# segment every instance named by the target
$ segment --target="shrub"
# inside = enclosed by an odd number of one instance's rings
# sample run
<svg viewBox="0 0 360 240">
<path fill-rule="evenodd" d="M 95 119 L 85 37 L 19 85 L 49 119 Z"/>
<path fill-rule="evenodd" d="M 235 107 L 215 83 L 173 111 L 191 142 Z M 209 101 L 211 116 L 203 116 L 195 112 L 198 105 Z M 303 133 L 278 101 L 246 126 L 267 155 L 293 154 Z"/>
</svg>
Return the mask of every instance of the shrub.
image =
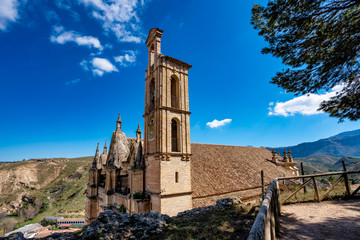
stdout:
<svg viewBox="0 0 360 240">
<path fill-rule="evenodd" d="M 121 204 L 118 210 L 119 210 L 120 213 L 125 214 L 126 212 L 126 207 L 122 204 Z"/>
<path fill-rule="evenodd" d="M 144 197 L 143 198 L 143 193 L 141 192 L 135 192 L 135 194 L 134 192 L 132 196 L 133 198 L 134 199 L 143 199 Z"/>
</svg>

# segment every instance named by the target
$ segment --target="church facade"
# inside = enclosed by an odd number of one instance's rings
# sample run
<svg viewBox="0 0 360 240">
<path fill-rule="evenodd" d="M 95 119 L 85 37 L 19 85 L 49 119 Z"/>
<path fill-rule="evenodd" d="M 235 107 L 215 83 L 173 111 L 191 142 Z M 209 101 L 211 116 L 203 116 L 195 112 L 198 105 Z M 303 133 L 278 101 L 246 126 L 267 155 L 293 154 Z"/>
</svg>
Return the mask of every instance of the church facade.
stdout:
<svg viewBox="0 0 360 240">
<path fill-rule="evenodd" d="M 136 213 L 154 211 L 173 216 L 179 212 L 202 206 L 214 204 L 218 198 L 236 196 L 244 199 L 259 195 L 261 183 L 259 179 L 261 168 L 265 173 L 265 180 L 269 182 L 275 177 L 298 173 L 290 153 L 285 151 L 284 158 L 274 152 L 264 148 L 231 146 L 190 143 L 190 118 L 188 86 L 188 71 L 192 66 L 175 58 L 161 54 L 161 40 L 163 31 L 157 28 L 152 28 L 145 43 L 148 48 L 148 66 L 146 70 L 145 87 L 144 136 L 141 136 L 140 123 L 136 132 L 136 138 L 127 138 L 121 129 L 122 122 L 119 114 L 112 137 L 108 152 L 106 142 L 101 156 L 98 145 L 90 172 L 87 190 L 86 209 L 87 224 L 96 219 L 100 212 L 108 208 L 118 208 L 129 213 Z"/>
</svg>

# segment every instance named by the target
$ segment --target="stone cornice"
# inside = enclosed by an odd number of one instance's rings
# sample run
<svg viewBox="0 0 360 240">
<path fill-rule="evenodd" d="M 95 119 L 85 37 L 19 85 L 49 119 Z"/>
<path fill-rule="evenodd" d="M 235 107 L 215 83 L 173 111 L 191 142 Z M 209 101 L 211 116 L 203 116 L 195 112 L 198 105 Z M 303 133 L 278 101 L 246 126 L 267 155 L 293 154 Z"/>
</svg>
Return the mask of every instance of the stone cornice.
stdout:
<svg viewBox="0 0 360 240">
<path fill-rule="evenodd" d="M 189 114 L 190 116 L 191 112 L 189 111 L 183 110 L 176 108 L 164 106 L 160 106 L 155 108 L 154 107 L 154 111 L 159 110 L 157 109 L 168 110 L 173 112 L 182 113 Z M 150 113 L 146 113 L 142 116 L 144 117 L 150 115 Z"/>
<path fill-rule="evenodd" d="M 148 48 L 150 44 L 150 41 L 158 34 L 159 37 L 161 37 L 163 33 L 163 30 L 162 30 L 158 28 L 152 28 L 151 30 L 150 28 L 149 34 L 145 43 Z"/>
<path fill-rule="evenodd" d="M 167 61 L 175 63 L 183 66 L 188 70 L 193 66 L 189 64 L 178 59 L 168 56 L 161 56 L 161 59 L 163 59 Z"/>
<path fill-rule="evenodd" d="M 165 198 L 174 197 L 188 195 L 192 195 L 193 191 L 191 191 L 187 192 L 176 193 L 170 194 L 160 194 L 161 198 Z"/>
</svg>

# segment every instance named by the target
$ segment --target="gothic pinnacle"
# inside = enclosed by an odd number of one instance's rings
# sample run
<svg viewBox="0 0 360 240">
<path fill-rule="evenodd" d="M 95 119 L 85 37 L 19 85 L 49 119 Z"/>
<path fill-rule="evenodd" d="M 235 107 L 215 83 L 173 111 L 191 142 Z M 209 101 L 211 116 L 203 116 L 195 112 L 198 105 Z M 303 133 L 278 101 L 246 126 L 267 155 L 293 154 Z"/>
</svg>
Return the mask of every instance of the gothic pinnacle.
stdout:
<svg viewBox="0 0 360 240">
<path fill-rule="evenodd" d="M 138 125 L 138 128 L 136 132 L 136 136 L 137 140 L 141 140 L 141 135 L 140 122 Z"/>
<path fill-rule="evenodd" d="M 95 156 L 98 157 L 99 155 L 99 143 L 98 141 L 97 146 L 96 152 Z"/>
<path fill-rule="evenodd" d="M 122 123 L 121 119 L 121 115 L 119 112 L 119 117 L 118 117 L 116 130 L 121 131 L 121 123 Z"/>
<path fill-rule="evenodd" d="M 106 154 L 107 152 L 107 140 L 105 140 L 105 145 L 104 146 L 103 153 Z"/>
<path fill-rule="evenodd" d="M 140 132 L 141 134 L 140 122 L 138 125 L 138 128 L 136 132 Z"/>
</svg>

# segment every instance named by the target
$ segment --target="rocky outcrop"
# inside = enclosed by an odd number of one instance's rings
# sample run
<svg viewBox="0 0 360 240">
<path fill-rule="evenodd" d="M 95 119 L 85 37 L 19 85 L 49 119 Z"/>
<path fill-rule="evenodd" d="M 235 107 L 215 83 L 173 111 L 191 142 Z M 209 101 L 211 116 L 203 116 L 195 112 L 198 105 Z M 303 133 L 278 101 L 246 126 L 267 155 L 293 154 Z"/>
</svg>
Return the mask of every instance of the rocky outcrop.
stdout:
<svg viewBox="0 0 360 240">
<path fill-rule="evenodd" d="M 166 215 L 162 215 L 156 212 L 152 212 L 140 214 L 141 215 L 135 214 L 129 217 L 125 214 L 121 214 L 111 210 L 107 210 L 107 211 L 100 213 L 98 219 L 86 227 L 79 235 L 80 239 L 94 239 L 102 236 L 106 239 L 145 239 L 154 234 L 159 233 L 163 231 L 162 229 L 167 227 L 170 220 L 170 217 Z"/>
<path fill-rule="evenodd" d="M 134 214 L 131 216 L 126 215 L 113 210 L 107 210 L 101 212 L 97 220 L 86 226 L 79 232 L 75 233 L 68 233 L 62 234 L 56 233 L 44 239 L 51 240 L 76 240 L 80 239 L 84 240 L 99 239 L 148 239 L 149 237 L 162 232 L 167 229 L 172 220 L 169 216 L 160 214 L 156 212 L 151 212 L 139 214 Z M 231 207 L 242 204 L 238 198 L 225 198 L 217 201 L 217 205 L 201 208 L 197 208 L 183 212 L 178 214 L 177 217 L 191 217 L 198 214 L 217 209 Z M 0 240 L 5 239 L 14 239 L 21 240 L 26 239 L 20 234 L 14 234 L 6 238 L 0 238 Z"/>
<path fill-rule="evenodd" d="M 170 217 L 166 215 L 162 215 L 156 212 L 152 212 L 140 214 L 141 215 L 136 214 L 129 216 L 110 210 L 106 210 L 100 214 L 97 220 L 86 226 L 79 232 L 74 234 L 70 233 L 60 234 L 56 233 L 44 239 L 51 240 L 76 240 L 83 239 L 81 240 L 104 239 L 147 239 L 151 235 L 157 234 L 162 232 L 164 228 L 168 227 L 170 221 Z M 25 239 L 21 233 L 15 233 L 5 238 L 0 238 L 0 240 L 10 239 L 23 240 Z"/>
<path fill-rule="evenodd" d="M 183 216 L 192 217 L 196 215 L 209 211 L 221 208 L 234 206 L 237 205 L 242 204 L 241 200 L 235 197 L 231 198 L 225 198 L 217 200 L 216 205 L 213 205 L 204 207 L 200 207 L 189 210 L 182 212 L 178 213 L 177 217 L 185 217 Z"/>
</svg>

